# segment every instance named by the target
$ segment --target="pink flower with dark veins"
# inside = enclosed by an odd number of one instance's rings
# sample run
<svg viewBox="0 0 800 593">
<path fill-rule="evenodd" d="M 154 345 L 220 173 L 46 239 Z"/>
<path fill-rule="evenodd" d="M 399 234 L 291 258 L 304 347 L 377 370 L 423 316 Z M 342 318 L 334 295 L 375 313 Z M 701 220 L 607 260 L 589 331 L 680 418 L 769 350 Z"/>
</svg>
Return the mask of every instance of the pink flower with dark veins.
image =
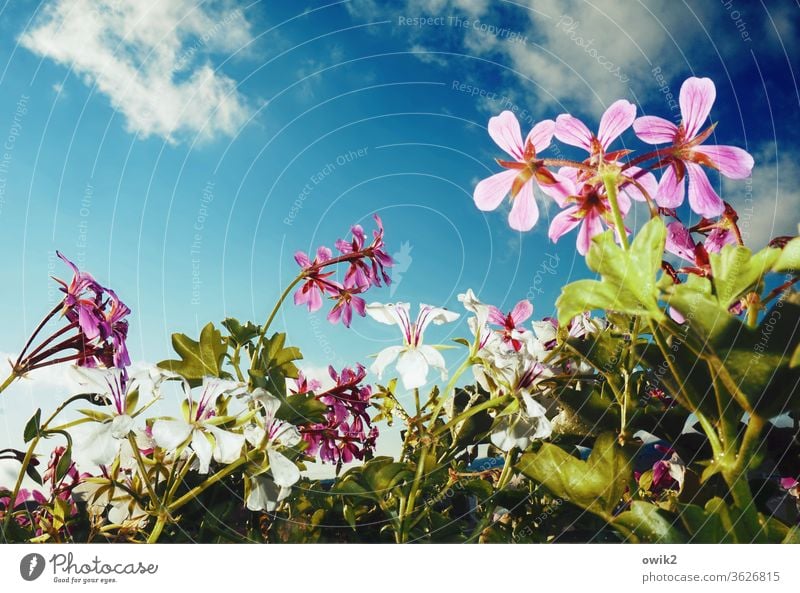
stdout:
<svg viewBox="0 0 800 593">
<path fill-rule="evenodd" d="M 702 144 L 713 134 L 715 123 L 701 132 L 701 128 L 708 118 L 716 96 L 716 89 L 711 79 L 691 77 L 686 80 L 681 87 L 679 100 L 682 118 L 681 124 L 677 126 L 668 120 L 654 116 L 642 116 L 633 123 L 635 133 L 644 142 L 655 145 L 669 143 L 660 162 L 667 167 L 659 183 L 656 200 L 660 207 L 675 208 L 683 203 L 686 191 L 684 181 L 688 175 L 688 198 L 691 209 L 702 216 L 710 218 L 723 214 L 724 204 L 712 186 L 703 168 L 708 167 L 731 179 L 744 179 L 750 176 L 754 162 L 753 157 L 743 149 L 734 146 L 712 145 Z"/>
<path fill-rule="evenodd" d="M 494 306 L 489 306 L 489 310 L 488 321 L 501 327 L 500 333 L 504 342 L 518 352 L 522 349 L 523 343 L 514 337 L 514 332 L 524 332 L 527 331 L 521 325 L 530 318 L 533 312 L 533 306 L 528 300 L 522 300 L 517 303 L 511 312 L 505 314 Z"/>
</svg>

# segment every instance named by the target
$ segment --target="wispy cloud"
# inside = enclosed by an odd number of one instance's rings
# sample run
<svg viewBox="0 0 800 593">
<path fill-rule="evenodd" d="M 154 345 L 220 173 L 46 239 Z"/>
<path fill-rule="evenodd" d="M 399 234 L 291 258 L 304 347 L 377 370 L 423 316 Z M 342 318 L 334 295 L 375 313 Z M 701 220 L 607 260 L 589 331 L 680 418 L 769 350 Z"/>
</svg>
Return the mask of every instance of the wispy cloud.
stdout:
<svg viewBox="0 0 800 593">
<path fill-rule="evenodd" d="M 236 81 L 214 68 L 209 58 L 236 52 L 252 40 L 250 25 L 242 11 L 225 2 L 196 3 L 191 0 L 51 0 L 30 29 L 20 35 L 21 44 L 36 54 L 70 68 L 109 99 L 113 107 L 125 117 L 127 129 L 144 137 L 159 136 L 172 143 L 192 134 L 204 139 L 235 134 L 250 113 L 246 100 L 238 91 Z"/>
</svg>

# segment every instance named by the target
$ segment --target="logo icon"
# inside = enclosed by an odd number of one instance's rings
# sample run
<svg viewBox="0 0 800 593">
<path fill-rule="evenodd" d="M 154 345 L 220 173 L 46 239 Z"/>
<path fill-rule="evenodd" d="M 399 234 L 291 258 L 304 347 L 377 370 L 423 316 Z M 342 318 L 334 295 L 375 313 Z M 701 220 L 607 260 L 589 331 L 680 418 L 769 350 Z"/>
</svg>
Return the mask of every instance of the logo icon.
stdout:
<svg viewBox="0 0 800 593">
<path fill-rule="evenodd" d="M 33 581 L 40 577 L 44 571 L 46 563 L 44 557 L 37 553 L 30 553 L 23 557 L 20 562 L 20 576 L 26 581 Z"/>
</svg>

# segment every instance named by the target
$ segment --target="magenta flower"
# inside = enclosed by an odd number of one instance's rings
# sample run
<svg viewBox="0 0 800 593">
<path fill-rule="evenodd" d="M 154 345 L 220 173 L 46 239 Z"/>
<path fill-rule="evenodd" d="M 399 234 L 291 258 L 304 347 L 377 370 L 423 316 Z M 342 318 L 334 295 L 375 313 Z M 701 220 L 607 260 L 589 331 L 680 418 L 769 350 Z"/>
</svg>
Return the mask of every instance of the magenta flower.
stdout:
<svg viewBox="0 0 800 593">
<path fill-rule="evenodd" d="M 305 279 L 302 285 L 294 294 L 294 304 L 299 305 L 306 304 L 309 312 L 314 312 L 322 308 L 322 299 L 324 295 L 336 295 L 341 288 L 339 283 L 329 279 L 334 273 L 333 271 L 325 272 L 323 268 L 333 259 L 332 252 L 329 248 L 322 246 L 317 249 L 316 256 L 312 263 L 304 252 L 298 251 L 294 256 L 297 263 L 304 269 Z"/>
<path fill-rule="evenodd" d="M 383 237 L 384 232 L 382 221 L 378 215 L 374 215 L 377 227 L 373 232 L 373 240 L 371 244 L 366 246 L 366 237 L 361 225 L 355 225 L 351 228 L 352 238 L 350 242 L 340 239 L 336 241 L 336 247 L 346 258 L 351 263 L 345 275 L 345 283 L 350 282 L 354 285 L 369 287 L 369 284 L 380 288 L 382 279 L 387 286 L 392 282 L 385 269 L 392 266 L 394 262 L 385 249 Z"/>
<path fill-rule="evenodd" d="M 583 122 L 569 114 L 562 114 L 557 117 L 554 132 L 556 138 L 564 143 L 581 148 L 590 153 L 590 163 L 597 165 L 600 160 L 613 161 L 627 151 L 623 151 L 607 154 L 608 146 L 634 123 L 637 108 L 633 104 L 625 100 L 617 100 L 602 115 L 597 135 L 593 134 Z"/>
<path fill-rule="evenodd" d="M 528 300 L 521 300 L 515 306 L 512 311 L 507 314 L 502 313 L 496 306 L 489 306 L 488 321 L 501 327 L 502 341 L 518 352 L 522 349 L 523 343 L 514 337 L 516 331 L 518 336 L 518 333 L 527 331 L 521 325 L 530 318 L 533 312 L 533 306 Z"/>
<path fill-rule="evenodd" d="M 703 145 L 704 141 L 712 134 L 715 124 L 700 133 L 700 129 L 708 117 L 716 96 L 715 84 L 708 78 L 691 77 L 686 80 L 681 87 L 679 100 L 682 118 L 682 123 L 678 126 L 667 120 L 654 116 L 639 117 L 633 124 L 634 130 L 641 140 L 650 144 L 672 143 L 659 163 L 667 166 L 660 180 L 656 200 L 660 206 L 675 208 L 683 203 L 685 194 L 684 179 L 688 175 L 688 192 L 689 204 L 693 211 L 705 217 L 714 217 L 722 214 L 725 205 L 713 188 L 702 166 L 713 168 L 729 179 L 744 179 L 750 176 L 754 162 L 753 157 L 741 148 L 731 146 Z"/>
<path fill-rule="evenodd" d="M 719 227 L 713 228 L 702 244 L 695 242 L 691 235 L 691 231 L 678 221 L 673 221 L 667 225 L 667 235 L 665 247 L 666 251 L 679 257 L 692 264 L 692 267 L 679 269 L 677 273 L 692 273 L 705 276 L 710 274 L 710 266 L 708 254 L 719 252 L 723 246 L 728 244 L 735 245 L 737 241 L 734 233 L 728 229 Z"/>
<path fill-rule="evenodd" d="M 478 183 L 474 191 L 474 202 L 481 211 L 494 211 L 508 194 L 513 206 L 508 219 L 511 228 L 518 231 L 528 231 L 535 225 L 539 217 L 539 212 L 533 191 L 534 181 L 545 194 L 550 195 L 559 191 L 556 187 L 560 183 L 559 177 L 545 167 L 541 159 L 537 159 L 537 155 L 546 149 L 552 141 L 555 125 L 552 120 L 544 120 L 533 127 L 523 144 L 519 122 L 511 111 L 504 111 L 499 115 L 491 118 L 488 125 L 489 134 L 498 146 L 512 157 L 513 161 L 496 161 L 507 170 L 496 174 Z"/>
<path fill-rule="evenodd" d="M 328 321 L 335 324 L 341 320 L 345 327 L 349 328 L 352 320 L 353 308 L 362 317 L 366 317 L 366 302 L 358 294 L 365 292 L 370 284 L 360 285 L 351 285 L 355 281 L 351 276 L 351 279 L 345 279 L 345 285 L 340 289 L 336 297 L 336 303 L 327 316 Z"/>
</svg>

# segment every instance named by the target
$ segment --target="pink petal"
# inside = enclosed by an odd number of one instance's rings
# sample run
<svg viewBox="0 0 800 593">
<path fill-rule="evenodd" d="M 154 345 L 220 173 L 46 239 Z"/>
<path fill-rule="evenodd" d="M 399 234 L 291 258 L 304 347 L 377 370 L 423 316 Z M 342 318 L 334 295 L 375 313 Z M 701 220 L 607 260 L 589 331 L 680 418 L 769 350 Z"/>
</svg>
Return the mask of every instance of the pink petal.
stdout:
<svg viewBox="0 0 800 593">
<path fill-rule="evenodd" d="M 714 228 L 709 234 L 704 243 L 704 247 L 708 253 L 717 253 L 726 245 L 736 245 L 738 242 L 734 233 L 728 229 Z"/>
<path fill-rule="evenodd" d="M 654 175 L 649 172 L 643 174 L 639 174 L 641 169 L 637 167 L 629 167 L 624 173 L 626 177 L 635 179 L 638 184 L 642 186 L 649 196 L 654 200 L 658 190 L 658 183 Z M 637 186 L 630 182 L 622 186 L 622 191 L 628 195 L 632 199 L 638 201 L 646 201 L 645 196 Z"/>
<path fill-rule="evenodd" d="M 525 144 L 531 142 L 533 145 L 537 154 L 545 150 L 551 143 L 554 134 L 555 126 L 555 122 L 552 120 L 545 120 L 536 124 L 527 136 Z"/>
<path fill-rule="evenodd" d="M 695 148 L 694 151 L 702 154 L 709 158 L 724 176 L 733 179 L 743 179 L 748 178 L 751 174 L 754 163 L 753 157 L 743 149 L 737 147 L 720 145 L 702 145 Z"/>
<path fill-rule="evenodd" d="M 612 104 L 604 113 L 601 119 L 598 134 L 598 138 L 605 151 L 610 144 L 632 125 L 636 116 L 636 106 L 628 101 L 621 99 Z"/>
<path fill-rule="evenodd" d="M 592 134 L 585 124 L 576 118 L 568 114 L 562 114 L 557 117 L 554 133 L 557 139 L 564 143 L 582 148 L 588 151 L 591 151 Z"/>
<path fill-rule="evenodd" d="M 558 183 L 553 184 L 543 183 L 537 180 L 537 184 L 543 193 L 555 200 L 560 207 L 565 207 L 567 198 L 577 194 L 577 190 L 574 183 L 570 178 L 562 176 L 560 174 L 552 173 Z M 568 168 L 562 168 L 562 171 Z"/>
<path fill-rule="evenodd" d="M 562 236 L 577 226 L 581 222 L 581 218 L 574 217 L 574 215 L 578 210 L 578 206 L 572 206 L 562 211 L 553 218 L 550 225 L 548 233 L 549 238 L 555 243 Z"/>
<path fill-rule="evenodd" d="M 695 244 L 687 228 L 677 220 L 667 225 L 667 234 L 665 246 L 665 250 L 670 253 L 678 256 L 692 263 L 695 263 Z"/>
<path fill-rule="evenodd" d="M 331 310 L 327 315 L 327 319 L 330 323 L 334 324 L 338 323 L 342 315 L 342 311 L 345 308 L 342 302 L 338 302 Z M 349 327 L 349 323 L 345 322 L 345 326 Z"/>
<path fill-rule="evenodd" d="M 308 257 L 305 253 L 301 251 L 297 251 L 294 256 L 295 261 L 303 268 L 309 267 L 311 262 Z"/>
<path fill-rule="evenodd" d="M 724 210 L 724 203 L 714 190 L 709 181 L 702 167 L 694 163 L 686 162 L 689 180 L 688 195 L 689 203 L 693 211 L 702 216 L 708 218 L 712 218 L 721 215 Z"/>
<path fill-rule="evenodd" d="M 535 224 L 539 217 L 539 212 L 533 191 L 533 183 L 529 180 L 522 188 L 514 200 L 512 208 L 508 218 L 510 227 L 515 230 L 520 231 L 529 231 Z"/>
<path fill-rule="evenodd" d="M 525 322 L 533 313 L 533 305 L 527 300 L 522 300 L 516 304 L 511 313 L 511 316 L 516 326 L 518 326 Z"/>
<path fill-rule="evenodd" d="M 684 202 L 685 189 L 683 180 L 678 181 L 674 166 L 669 165 L 665 170 L 658 185 L 655 200 L 658 205 L 665 208 L 676 208 Z"/>
<path fill-rule="evenodd" d="M 310 288 L 308 295 L 308 308 L 309 312 L 314 312 L 318 310 L 322 307 L 322 299 L 321 292 L 314 288 Z"/>
<path fill-rule="evenodd" d="M 501 326 L 505 325 L 505 321 L 506 317 L 504 313 L 498 308 L 496 306 L 490 305 L 488 309 L 488 315 L 487 319 L 490 323 Z"/>
<path fill-rule="evenodd" d="M 474 191 L 474 200 L 477 207 L 483 211 L 491 211 L 496 209 L 510 191 L 514 181 L 519 171 L 510 169 L 491 176 L 478 183 Z"/>
<path fill-rule="evenodd" d="M 692 77 L 686 80 L 681 87 L 679 100 L 685 133 L 688 140 L 694 138 L 707 119 L 716 96 L 715 86 L 711 79 Z"/>
<path fill-rule="evenodd" d="M 644 116 L 635 120 L 633 124 L 633 128 L 638 138 L 644 142 L 651 144 L 673 143 L 678 130 L 677 126 L 671 122 L 660 117 L 652 116 Z"/>
<path fill-rule="evenodd" d="M 597 235 L 603 232 L 600 216 L 591 210 L 584 218 L 578 233 L 577 244 L 577 250 L 582 255 L 586 255 L 590 247 L 592 238 Z"/>
<path fill-rule="evenodd" d="M 491 137 L 496 143 L 502 149 L 518 161 L 522 161 L 524 149 L 522 142 L 520 126 L 516 116 L 510 111 L 506 110 L 497 116 L 490 118 L 488 126 L 488 130 Z"/>
<path fill-rule="evenodd" d="M 669 307 L 669 316 L 677 323 L 682 325 L 685 321 L 685 317 L 678 311 L 674 307 Z"/>
</svg>

